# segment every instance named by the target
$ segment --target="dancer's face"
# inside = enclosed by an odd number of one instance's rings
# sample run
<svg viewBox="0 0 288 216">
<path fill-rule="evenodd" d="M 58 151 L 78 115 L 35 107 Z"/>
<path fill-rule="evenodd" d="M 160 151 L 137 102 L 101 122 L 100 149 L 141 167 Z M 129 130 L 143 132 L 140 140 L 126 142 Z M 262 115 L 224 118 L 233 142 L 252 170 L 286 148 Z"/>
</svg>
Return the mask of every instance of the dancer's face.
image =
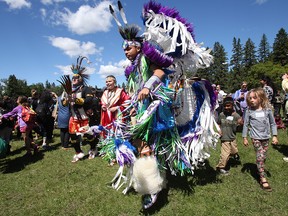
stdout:
<svg viewBox="0 0 288 216">
<path fill-rule="evenodd" d="M 76 76 L 78 75 L 72 77 L 72 85 L 77 86 L 81 84 L 81 80 L 80 76 Z"/>
<path fill-rule="evenodd" d="M 131 61 L 133 61 L 136 57 L 137 55 L 140 51 L 140 47 L 132 45 L 130 46 L 129 46 L 124 50 L 125 54 L 126 57 Z"/>
</svg>

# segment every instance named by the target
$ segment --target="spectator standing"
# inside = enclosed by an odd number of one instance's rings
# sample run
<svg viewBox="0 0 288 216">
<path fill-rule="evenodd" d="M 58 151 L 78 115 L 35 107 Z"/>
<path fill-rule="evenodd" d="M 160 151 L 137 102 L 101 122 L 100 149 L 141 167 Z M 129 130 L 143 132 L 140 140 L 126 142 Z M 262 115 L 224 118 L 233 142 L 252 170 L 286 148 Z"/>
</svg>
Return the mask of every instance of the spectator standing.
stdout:
<svg viewBox="0 0 288 216">
<path fill-rule="evenodd" d="M 227 94 L 222 90 L 220 85 L 217 85 L 216 87 L 217 97 L 217 101 L 219 106 L 216 110 L 218 114 L 219 115 L 223 110 L 223 101 L 225 97 Z"/>
<path fill-rule="evenodd" d="M 119 115 L 125 108 L 128 104 L 127 105 L 127 100 L 129 100 L 129 97 L 124 90 L 124 89 L 117 87 L 117 83 L 116 78 L 112 75 L 110 75 L 106 77 L 106 89 L 103 93 L 101 99 L 101 124 L 102 126 L 106 126 L 106 129 L 110 130 L 111 128 L 113 131 L 113 125 L 111 125 L 112 122 L 116 120 Z"/>
<path fill-rule="evenodd" d="M 54 119 L 52 115 L 52 112 L 54 108 L 54 101 L 51 92 L 47 90 L 44 90 L 41 94 L 39 100 L 39 104 L 38 104 L 36 109 L 37 117 L 37 123 L 39 124 L 42 137 L 43 137 L 42 144 L 42 148 L 45 149 L 49 149 L 49 145 L 52 141 L 54 126 Z"/>
<path fill-rule="evenodd" d="M 266 76 L 262 76 L 260 79 L 260 83 L 266 94 L 269 102 L 271 105 L 271 106 L 273 105 L 274 93 L 275 93 L 273 89 L 273 83 L 271 81 L 270 77 Z"/>
<path fill-rule="evenodd" d="M 286 92 L 284 93 L 288 94 L 288 75 L 286 72 L 282 77 L 282 89 Z M 288 100 L 286 100 L 285 107 L 286 113 L 286 117 L 287 117 L 288 112 Z M 283 160 L 286 162 L 288 162 L 288 157 L 283 157 Z M 286 120 L 288 119 L 286 118 Z"/>
<path fill-rule="evenodd" d="M 287 121 L 288 121 L 288 103 L 286 107 L 286 104 L 288 100 L 288 92 L 285 92 L 284 96 L 284 100 L 282 105 L 283 115 L 284 119 L 282 120 Z"/>
<path fill-rule="evenodd" d="M 256 152 L 256 163 L 258 172 L 260 179 L 260 184 L 263 190 L 268 191 L 273 191 L 269 184 L 266 178 L 265 167 L 266 156 L 269 144 L 269 140 L 271 137 L 271 128 L 272 130 L 272 136 L 273 134 L 272 143 L 274 145 L 278 144 L 277 133 L 277 128 L 273 114 L 266 94 L 262 88 L 256 88 L 258 89 L 253 89 L 248 92 L 247 97 L 248 110 L 245 116 L 244 124 L 242 134 L 244 146 L 248 146 L 249 144 L 247 137 L 248 129 L 249 127 L 249 135 L 252 141 L 254 148 Z"/>
<path fill-rule="evenodd" d="M 63 92 L 61 96 L 57 97 L 58 103 L 57 121 L 57 125 L 60 130 L 60 137 L 62 149 L 64 149 L 65 150 L 69 148 L 69 141 L 70 137 L 69 132 L 69 125 L 70 113 L 69 106 L 64 106 L 63 103 L 64 98 L 67 98 L 67 93 L 65 92 Z"/>
<path fill-rule="evenodd" d="M 273 102 L 274 112 L 274 116 L 279 115 L 277 114 L 281 115 L 281 109 L 283 105 L 284 101 L 284 94 L 279 90 L 277 90 L 277 94 L 276 92 L 275 97 Z"/>
<path fill-rule="evenodd" d="M 245 81 L 244 80 L 241 84 L 241 88 L 238 90 L 233 94 L 233 98 L 235 101 L 240 103 L 240 107 L 242 111 L 243 115 L 243 117 L 242 117 L 244 120 L 246 109 L 247 109 L 247 105 L 246 98 L 248 91 L 247 86 L 247 82 Z"/>
</svg>

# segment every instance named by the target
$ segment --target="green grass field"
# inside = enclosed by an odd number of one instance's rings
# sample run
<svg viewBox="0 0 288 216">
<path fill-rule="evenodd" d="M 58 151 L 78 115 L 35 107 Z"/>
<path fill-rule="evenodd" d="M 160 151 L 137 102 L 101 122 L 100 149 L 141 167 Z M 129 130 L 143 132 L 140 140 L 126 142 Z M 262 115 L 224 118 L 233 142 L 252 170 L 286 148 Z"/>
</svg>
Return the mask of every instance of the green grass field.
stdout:
<svg viewBox="0 0 288 216">
<path fill-rule="evenodd" d="M 1 172 L 0 179 L 1 184 L 0 195 L 0 211 L 2 216 L 27 215 L 76 215 L 117 215 L 121 216 L 132 215 L 184 215 L 203 216 L 248 215 L 259 216 L 272 215 L 283 216 L 288 215 L 288 164 L 282 160 L 282 156 L 288 156 L 287 131 L 279 131 L 279 145 L 275 147 L 269 147 L 266 165 L 269 183 L 273 189 L 272 193 L 261 190 L 257 180 L 254 150 L 252 146 L 246 147 L 242 146 L 242 140 L 240 132 L 237 138 L 242 163 L 237 165 L 231 162 L 230 175 L 226 176 L 218 175 L 215 169 L 220 153 L 220 143 L 215 150 L 211 150 L 211 156 L 203 168 L 196 171 L 194 176 L 182 177 L 168 176 L 168 188 L 161 192 L 156 205 L 148 211 L 141 211 L 141 196 L 132 191 L 126 195 L 109 187 L 109 183 L 116 173 L 118 166 L 108 167 L 106 161 L 99 157 L 92 160 L 86 159 L 75 164 L 70 162 L 74 153 L 73 149 L 62 150 L 59 137 L 59 131 L 55 130 L 54 142 L 50 151 L 40 151 L 40 154 L 30 159 L 23 157 L 25 153 L 22 141 L 12 141 L 12 153 L 5 158 L 0 159 L 0 168 Z M 82 147 L 87 152 L 90 146 L 86 145 Z"/>
</svg>

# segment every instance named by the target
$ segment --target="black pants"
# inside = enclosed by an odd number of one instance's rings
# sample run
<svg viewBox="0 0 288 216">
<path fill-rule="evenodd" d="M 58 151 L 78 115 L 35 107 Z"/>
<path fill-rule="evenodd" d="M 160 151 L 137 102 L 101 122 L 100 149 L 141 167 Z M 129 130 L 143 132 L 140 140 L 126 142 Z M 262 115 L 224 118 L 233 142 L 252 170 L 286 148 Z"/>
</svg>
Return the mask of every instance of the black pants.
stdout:
<svg viewBox="0 0 288 216">
<path fill-rule="evenodd" d="M 82 152 L 80 144 L 81 140 L 81 136 L 79 134 L 78 136 L 75 134 L 70 134 L 71 140 L 76 153 L 78 153 Z M 98 142 L 98 137 L 94 137 L 93 135 L 86 135 L 89 143 L 90 145 L 90 149 L 92 150 L 96 150 L 96 146 Z"/>
<path fill-rule="evenodd" d="M 62 147 L 67 148 L 69 147 L 69 142 L 70 136 L 68 128 L 60 128 L 60 138 L 62 146 Z"/>
</svg>

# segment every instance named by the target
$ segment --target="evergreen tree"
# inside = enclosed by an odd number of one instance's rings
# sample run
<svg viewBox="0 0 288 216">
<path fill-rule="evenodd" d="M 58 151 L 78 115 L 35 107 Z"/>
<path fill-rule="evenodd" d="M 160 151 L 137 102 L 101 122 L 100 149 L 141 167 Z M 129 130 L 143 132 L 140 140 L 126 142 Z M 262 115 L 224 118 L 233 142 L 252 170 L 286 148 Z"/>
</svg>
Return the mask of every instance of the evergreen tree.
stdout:
<svg viewBox="0 0 288 216">
<path fill-rule="evenodd" d="M 51 84 L 47 79 L 45 83 L 45 88 L 50 90 L 51 88 Z"/>
<path fill-rule="evenodd" d="M 278 63 L 282 65 L 283 66 L 287 64 L 288 62 L 288 37 L 286 31 L 282 28 L 281 28 L 276 36 L 276 37 L 273 44 L 273 62 L 277 64 Z"/>
<path fill-rule="evenodd" d="M 239 80 L 244 80 L 241 75 L 242 70 L 243 52 L 241 42 L 242 41 L 238 38 L 237 40 L 234 36 L 233 41 L 232 55 L 230 60 L 231 76 L 231 83 L 234 88 L 233 90 L 236 90 L 239 86 Z"/>
<path fill-rule="evenodd" d="M 217 41 L 214 45 L 213 50 L 214 63 L 210 66 L 209 71 L 210 72 L 209 77 L 208 75 L 210 81 L 216 84 L 219 84 L 224 87 L 228 80 L 227 81 L 228 75 L 228 63 L 227 54 L 225 51 L 224 47 L 218 42 Z"/>
<path fill-rule="evenodd" d="M 255 48 L 256 49 L 254 44 L 250 38 L 249 37 L 245 44 L 243 54 L 243 67 L 244 67 L 242 71 L 241 77 L 243 78 L 248 76 L 250 71 L 250 68 L 257 63 L 256 54 Z"/>
<path fill-rule="evenodd" d="M 268 60 L 270 56 L 270 47 L 269 43 L 265 34 L 264 35 L 263 33 L 262 38 L 259 45 L 258 54 L 258 60 L 260 63 L 264 63 L 264 62 L 268 61 Z"/>
</svg>

